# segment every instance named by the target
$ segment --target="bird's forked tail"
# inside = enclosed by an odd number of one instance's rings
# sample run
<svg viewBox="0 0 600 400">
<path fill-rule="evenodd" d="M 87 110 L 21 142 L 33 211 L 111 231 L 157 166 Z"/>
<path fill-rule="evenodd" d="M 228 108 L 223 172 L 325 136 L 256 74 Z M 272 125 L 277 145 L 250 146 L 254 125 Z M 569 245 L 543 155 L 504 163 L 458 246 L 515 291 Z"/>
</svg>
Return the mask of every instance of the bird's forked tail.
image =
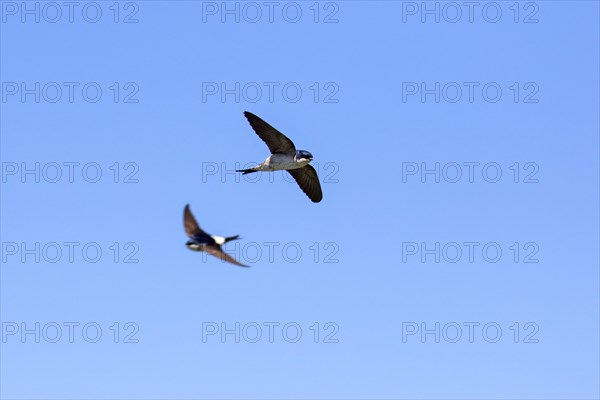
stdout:
<svg viewBox="0 0 600 400">
<path fill-rule="evenodd" d="M 243 176 L 244 175 L 252 173 L 260 171 L 259 170 L 257 167 L 253 167 L 253 168 L 238 170 L 235 171 L 238 172 L 242 172 Z"/>
<path fill-rule="evenodd" d="M 235 240 L 239 238 L 239 235 L 234 235 L 236 236 L 226 237 L 225 239 L 225 243 L 229 242 L 230 241 Z"/>
</svg>

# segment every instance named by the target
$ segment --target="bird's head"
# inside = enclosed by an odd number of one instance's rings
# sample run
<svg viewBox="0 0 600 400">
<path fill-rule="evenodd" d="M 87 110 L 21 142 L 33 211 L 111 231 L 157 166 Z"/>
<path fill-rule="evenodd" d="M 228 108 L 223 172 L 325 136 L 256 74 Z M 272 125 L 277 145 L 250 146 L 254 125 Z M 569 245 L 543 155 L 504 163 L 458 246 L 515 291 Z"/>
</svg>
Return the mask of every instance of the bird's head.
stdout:
<svg viewBox="0 0 600 400">
<path fill-rule="evenodd" d="M 186 242 L 186 248 L 187 246 L 190 250 L 199 251 L 201 250 L 201 244 L 196 241 L 192 239 L 191 239 Z"/>
<path fill-rule="evenodd" d="M 313 160 L 313 156 L 310 152 L 303 150 L 298 150 L 296 153 L 296 161 L 302 163 L 307 163 Z"/>
</svg>

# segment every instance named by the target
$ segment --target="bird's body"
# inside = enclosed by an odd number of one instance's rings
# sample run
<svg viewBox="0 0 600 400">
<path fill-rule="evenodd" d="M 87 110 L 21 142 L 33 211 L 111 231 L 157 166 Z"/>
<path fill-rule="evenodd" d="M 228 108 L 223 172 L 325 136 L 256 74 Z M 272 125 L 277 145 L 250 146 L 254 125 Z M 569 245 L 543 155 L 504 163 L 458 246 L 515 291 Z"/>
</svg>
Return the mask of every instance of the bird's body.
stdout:
<svg viewBox="0 0 600 400">
<path fill-rule="evenodd" d="M 239 266 L 248 267 L 240 263 L 232 257 L 225 253 L 222 249 L 222 245 L 232 240 L 238 239 L 239 235 L 228 237 L 215 236 L 208 234 L 200 228 L 188 205 L 186 205 L 184 211 L 184 228 L 189 238 L 185 245 L 191 250 L 196 251 L 203 251 L 223 260 Z"/>
<path fill-rule="evenodd" d="M 271 154 L 264 162 L 252 168 L 237 171 L 246 174 L 262 171 L 269 172 L 280 170 L 286 170 L 291 174 L 305 194 L 314 202 L 320 202 L 323 196 L 318 176 L 314 168 L 308 164 L 314 159 L 310 152 L 303 150 L 296 150 L 294 143 L 288 138 L 259 117 L 249 112 L 243 112 L 257 135 L 267 144 Z"/>
<path fill-rule="evenodd" d="M 243 171 L 244 173 L 248 173 L 262 171 L 268 171 L 286 170 L 302 168 L 308 164 L 311 160 L 303 159 L 295 153 L 293 154 L 289 154 L 275 153 L 270 156 L 262 163 L 252 168 Z"/>
<path fill-rule="evenodd" d="M 191 237 L 185 245 L 192 250 L 197 251 L 205 251 L 205 246 L 213 246 L 218 245 L 220 246 L 230 241 L 238 238 L 238 236 L 228 237 L 228 238 L 217 236 L 202 234 L 196 234 Z"/>
</svg>

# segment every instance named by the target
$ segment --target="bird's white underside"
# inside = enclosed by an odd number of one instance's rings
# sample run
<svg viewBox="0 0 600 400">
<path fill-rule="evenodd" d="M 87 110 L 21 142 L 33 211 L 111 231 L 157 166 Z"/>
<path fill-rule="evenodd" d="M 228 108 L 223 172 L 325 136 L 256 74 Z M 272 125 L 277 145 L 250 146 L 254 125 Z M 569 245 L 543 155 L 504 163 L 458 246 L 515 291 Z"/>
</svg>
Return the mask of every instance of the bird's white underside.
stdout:
<svg viewBox="0 0 600 400">
<path fill-rule="evenodd" d="M 197 251 L 201 250 L 202 246 L 196 243 L 192 243 L 188 245 L 189 248 L 193 250 Z"/>
<path fill-rule="evenodd" d="M 295 161 L 294 156 L 279 154 L 274 154 L 269 157 L 261 164 L 255 167 L 256 170 L 265 171 L 285 170 L 301 168 L 308 164 L 311 160 L 306 159 Z"/>
</svg>

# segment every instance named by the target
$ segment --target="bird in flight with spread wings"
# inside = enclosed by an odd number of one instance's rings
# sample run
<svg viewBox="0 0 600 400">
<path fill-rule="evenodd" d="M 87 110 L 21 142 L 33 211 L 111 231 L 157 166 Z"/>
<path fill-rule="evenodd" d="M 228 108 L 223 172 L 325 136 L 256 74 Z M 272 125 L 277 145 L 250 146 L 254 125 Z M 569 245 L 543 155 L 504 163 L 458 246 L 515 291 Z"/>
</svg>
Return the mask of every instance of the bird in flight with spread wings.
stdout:
<svg viewBox="0 0 600 400">
<path fill-rule="evenodd" d="M 318 176 L 316 171 L 309 163 L 314 159 L 310 152 L 303 150 L 296 150 L 295 145 L 290 139 L 259 117 L 247 111 L 244 113 L 254 131 L 267 145 L 272 154 L 262 163 L 254 167 L 236 171 L 246 174 L 262 171 L 270 172 L 278 170 L 285 170 L 290 173 L 304 193 L 309 197 L 311 201 L 317 203 L 321 201 L 323 196 Z"/>
<path fill-rule="evenodd" d="M 243 267 L 249 267 L 242 264 L 235 259 L 224 252 L 221 246 L 228 242 L 239 238 L 239 235 L 228 237 L 223 237 L 210 235 L 201 229 L 192 213 L 189 204 L 185 206 L 184 213 L 184 227 L 186 233 L 190 239 L 186 242 L 186 246 L 191 250 L 196 251 L 203 251 L 216 257 L 224 261 Z"/>
</svg>

